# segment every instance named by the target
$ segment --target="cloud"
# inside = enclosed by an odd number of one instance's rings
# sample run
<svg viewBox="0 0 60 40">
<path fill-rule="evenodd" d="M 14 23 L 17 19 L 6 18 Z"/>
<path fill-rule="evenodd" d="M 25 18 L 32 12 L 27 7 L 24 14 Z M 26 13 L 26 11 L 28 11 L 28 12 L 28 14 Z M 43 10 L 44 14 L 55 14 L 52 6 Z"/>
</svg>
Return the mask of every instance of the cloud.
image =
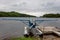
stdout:
<svg viewBox="0 0 60 40">
<path fill-rule="evenodd" d="M 38 16 L 39 11 L 40 12 L 60 12 L 60 0 L 0 0 L 0 11 L 13 11 L 26 12 L 24 13 L 30 12 L 31 14 L 31 12 L 35 14 L 36 12 Z M 41 16 L 41 13 L 40 14 Z"/>
</svg>

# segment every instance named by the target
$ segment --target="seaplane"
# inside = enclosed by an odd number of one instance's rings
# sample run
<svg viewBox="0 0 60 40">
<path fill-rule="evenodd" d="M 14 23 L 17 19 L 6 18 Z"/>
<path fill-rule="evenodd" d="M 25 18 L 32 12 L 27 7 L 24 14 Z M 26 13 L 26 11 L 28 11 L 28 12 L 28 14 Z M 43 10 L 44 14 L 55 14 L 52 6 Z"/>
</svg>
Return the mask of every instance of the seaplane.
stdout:
<svg viewBox="0 0 60 40">
<path fill-rule="evenodd" d="M 14 18 L 10 19 L 12 18 L 6 18 L 1 20 L 11 20 L 20 21 L 28 26 L 24 27 L 24 36 L 26 37 L 30 36 L 34 36 L 38 35 L 39 36 L 43 35 L 43 33 L 38 27 L 40 26 L 36 23 L 39 22 L 39 24 L 45 21 L 58 21 L 56 20 L 52 20 L 48 19 L 50 20 L 46 19 L 44 20 L 43 18 L 42 20 L 36 19 L 31 19 L 33 20 L 27 19 L 20 19 L 16 18 L 18 19 Z"/>
</svg>

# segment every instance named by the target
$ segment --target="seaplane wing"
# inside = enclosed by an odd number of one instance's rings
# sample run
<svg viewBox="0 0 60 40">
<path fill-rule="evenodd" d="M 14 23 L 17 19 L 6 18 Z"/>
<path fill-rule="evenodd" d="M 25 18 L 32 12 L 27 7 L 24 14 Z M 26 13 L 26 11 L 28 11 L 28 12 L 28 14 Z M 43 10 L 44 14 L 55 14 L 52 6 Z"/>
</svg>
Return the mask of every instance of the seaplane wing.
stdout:
<svg viewBox="0 0 60 40">
<path fill-rule="evenodd" d="M 25 19 L 13 18 L 4 18 L 1 20 L 11 20 L 16 21 L 20 21 L 28 26 L 31 26 L 32 24 L 30 20 L 29 19 Z M 45 19 L 44 21 L 44 19 L 40 20 L 38 19 L 33 21 L 40 23 L 41 23 L 45 21 L 58 21 L 56 20 L 52 20 L 48 19 L 50 20 Z"/>
<path fill-rule="evenodd" d="M 10 18 L 6 18 L 1 20 L 5 20 L 16 21 L 20 21 L 25 24 L 29 26 L 29 21 L 31 20 L 26 19 L 22 19 Z"/>
<path fill-rule="evenodd" d="M 46 22 L 49 21 L 58 21 L 56 20 L 49 20 L 51 19 L 47 20 L 48 19 L 44 20 L 45 19 L 41 20 L 35 20 L 36 23 L 38 27 L 39 25 L 38 24 L 42 23 L 46 21 Z"/>
<path fill-rule="evenodd" d="M 41 22 L 39 23 L 46 21 L 58 21 L 56 20 L 35 20 L 35 22 Z"/>
</svg>

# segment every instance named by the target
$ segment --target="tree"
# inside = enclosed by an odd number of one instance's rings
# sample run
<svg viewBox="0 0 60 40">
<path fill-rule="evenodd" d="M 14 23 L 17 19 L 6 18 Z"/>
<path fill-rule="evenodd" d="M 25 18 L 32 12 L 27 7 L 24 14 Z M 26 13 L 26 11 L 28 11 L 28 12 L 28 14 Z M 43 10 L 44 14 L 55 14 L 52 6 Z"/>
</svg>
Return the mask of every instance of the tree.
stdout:
<svg viewBox="0 0 60 40">
<path fill-rule="evenodd" d="M 45 14 L 41 17 L 52 18 L 60 18 L 60 14 L 59 13 L 55 14 L 51 14 L 53 13 L 49 14 Z"/>
<path fill-rule="evenodd" d="M 34 16 L 25 14 L 12 11 L 13 12 L 4 12 L 0 11 L 0 17 L 36 17 Z"/>
</svg>

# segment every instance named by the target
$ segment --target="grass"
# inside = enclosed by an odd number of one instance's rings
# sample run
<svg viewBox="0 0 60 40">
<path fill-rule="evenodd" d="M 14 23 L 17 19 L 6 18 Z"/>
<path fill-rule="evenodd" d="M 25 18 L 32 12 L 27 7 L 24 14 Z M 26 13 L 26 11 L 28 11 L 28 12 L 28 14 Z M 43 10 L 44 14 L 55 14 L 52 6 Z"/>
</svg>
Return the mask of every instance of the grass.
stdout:
<svg viewBox="0 0 60 40">
<path fill-rule="evenodd" d="M 20 37 L 16 38 L 12 38 L 9 40 L 40 40 L 40 38 L 30 37 Z"/>
</svg>

